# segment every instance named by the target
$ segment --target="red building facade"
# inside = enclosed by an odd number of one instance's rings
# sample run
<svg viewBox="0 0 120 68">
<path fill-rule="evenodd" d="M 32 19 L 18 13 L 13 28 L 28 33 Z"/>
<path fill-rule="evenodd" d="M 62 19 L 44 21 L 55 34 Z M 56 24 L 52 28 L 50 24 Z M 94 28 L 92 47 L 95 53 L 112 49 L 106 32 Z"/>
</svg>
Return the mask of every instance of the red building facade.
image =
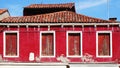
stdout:
<svg viewBox="0 0 120 68">
<path fill-rule="evenodd" d="M 67 3 L 65 4 L 33 4 L 24 8 L 24 16 L 18 17 L 9 17 L 4 19 L 0 21 L 0 52 L 2 59 L 1 58 L 2 61 L 13 62 L 30 62 L 51 63 L 61 63 L 61 62 L 73 64 L 76 63 L 76 64 L 89 63 L 102 64 L 106 63 L 119 64 L 120 60 L 120 42 L 119 44 L 120 38 L 120 24 L 118 23 L 114 20 L 105 20 L 91 17 L 76 13 L 74 3 Z"/>
</svg>

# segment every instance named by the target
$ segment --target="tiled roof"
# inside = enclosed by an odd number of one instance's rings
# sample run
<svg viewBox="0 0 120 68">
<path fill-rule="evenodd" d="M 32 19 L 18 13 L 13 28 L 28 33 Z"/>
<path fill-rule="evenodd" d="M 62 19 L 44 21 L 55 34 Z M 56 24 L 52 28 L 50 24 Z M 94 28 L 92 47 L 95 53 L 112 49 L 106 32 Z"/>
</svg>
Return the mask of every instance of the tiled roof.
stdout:
<svg viewBox="0 0 120 68">
<path fill-rule="evenodd" d="M 75 13 L 76 12 L 68 11 L 59 11 L 61 12 L 57 12 L 45 14 L 38 15 L 30 16 L 14 17 L 9 17 L 2 20 L 1 22 L 10 23 L 107 23 L 112 21 L 109 21 L 100 19 L 87 16 Z"/>
<path fill-rule="evenodd" d="M 72 8 L 74 5 L 74 3 L 65 3 L 63 4 L 32 4 L 24 8 Z"/>
<path fill-rule="evenodd" d="M 1 14 L 7 11 L 7 9 L 0 9 L 0 14 Z"/>
</svg>

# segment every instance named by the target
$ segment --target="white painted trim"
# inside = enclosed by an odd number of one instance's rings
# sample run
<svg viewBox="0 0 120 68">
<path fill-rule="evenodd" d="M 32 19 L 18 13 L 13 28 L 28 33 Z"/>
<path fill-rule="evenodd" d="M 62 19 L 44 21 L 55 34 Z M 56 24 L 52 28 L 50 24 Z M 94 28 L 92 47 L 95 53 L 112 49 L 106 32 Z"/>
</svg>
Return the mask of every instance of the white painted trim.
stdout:
<svg viewBox="0 0 120 68">
<path fill-rule="evenodd" d="M 3 55 L 4 57 L 8 57 L 12 58 L 19 57 L 19 31 L 4 31 L 3 34 L 3 45 L 4 43 L 3 50 Z M 7 56 L 5 55 L 6 49 L 5 51 L 6 47 L 6 37 L 5 39 L 6 35 L 5 34 L 7 33 L 17 33 L 17 56 Z"/>
<path fill-rule="evenodd" d="M 16 26 L 20 25 L 21 26 L 25 25 L 32 26 L 47 26 L 45 25 L 49 26 L 48 25 L 52 26 L 56 25 L 54 26 L 59 25 L 65 26 L 69 25 L 73 25 L 73 23 L 0 23 L 0 25 L 7 25 L 12 26 Z M 85 25 L 83 26 L 92 25 L 97 25 L 95 26 L 102 25 L 100 26 L 105 25 L 120 25 L 120 23 L 104 23 L 100 22 L 102 23 L 74 23 L 74 26 L 78 25 L 82 25 L 80 26 Z"/>
<path fill-rule="evenodd" d="M 111 58 L 112 56 L 112 31 L 97 31 L 96 34 L 96 56 L 100 58 Z M 100 33 L 110 33 L 110 56 L 99 56 L 98 53 L 98 34 Z"/>
<path fill-rule="evenodd" d="M 58 63 L 60 62 L 53 63 L 55 62 L 47 63 L 10 63 L 6 62 L 8 63 L 4 62 L 2 62 L 1 61 L 0 66 L 9 66 L 7 65 L 14 66 L 63 66 L 67 65 L 71 66 L 75 66 L 78 67 L 76 66 L 83 67 L 97 67 L 95 66 L 100 67 L 119 67 L 120 65 L 120 64 L 112 63 L 78 63 L 80 62 L 74 63 L 60 63 L 62 62 Z"/>
<path fill-rule="evenodd" d="M 40 57 L 55 57 L 56 53 L 56 49 L 55 36 L 55 31 L 40 31 Z M 54 55 L 52 56 L 42 56 L 42 33 L 53 33 L 54 41 Z"/>
<path fill-rule="evenodd" d="M 119 65 L 114 63 L 71 63 L 69 64 L 71 68 L 75 67 L 76 68 L 119 68 Z"/>
<path fill-rule="evenodd" d="M 7 65 L 14 66 L 65 66 L 70 64 L 66 63 L 62 63 L 56 62 L 57 63 L 53 62 L 47 63 L 48 62 L 44 63 L 14 63 L 8 62 L 10 63 L 6 62 L 8 63 L 4 62 L 2 62 L 1 61 L 0 66 L 9 66 Z"/>
<path fill-rule="evenodd" d="M 67 31 L 66 36 L 66 45 L 67 45 L 66 49 L 67 57 L 76 57 L 77 58 L 82 57 L 82 31 Z M 80 56 L 69 56 L 68 51 L 68 34 L 71 33 L 80 33 L 80 40 L 81 44 L 80 42 L 81 49 L 80 47 L 81 51 L 80 50 L 81 54 Z"/>
</svg>

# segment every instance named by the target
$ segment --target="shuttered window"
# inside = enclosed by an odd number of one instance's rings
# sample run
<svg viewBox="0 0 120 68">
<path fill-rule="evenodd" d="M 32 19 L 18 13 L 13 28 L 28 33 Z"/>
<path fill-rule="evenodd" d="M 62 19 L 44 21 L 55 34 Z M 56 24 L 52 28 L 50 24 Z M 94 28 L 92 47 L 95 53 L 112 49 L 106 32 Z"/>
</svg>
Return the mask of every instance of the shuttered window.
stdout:
<svg viewBox="0 0 120 68">
<path fill-rule="evenodd" d="M 111 42 L 112 44 L 111 37 L 111 33 L 106 32 L 104 33 L 100 33 L 100 31 L 97 35 L 98 37 L 98 39 L 97 44 L 98 42 L 97 46 L 98 52 L 97 50 L 98 54 L 97 52 L 98 56 L 104 57 L 108 57 L 112 55 L 112 46 Z"/>
<path fill-rule="evenodd" d="M 4 56 L 7 57 L 17 57 L 18 55 L 18 38 L 17 34 L 18 36 L 17 32 L 5 32 L 4 35 Z"/>
<path fill-rule="evenodd" d="M 54 33 L 50 32 L 51 33 L 47 32 L 42 32 L 41 35 L 41 56 L 46 57 L 50 56 L 54 56 L 55 54 L 54 55 L 55 51 L 55 46 L 54 41 L 55 43 L 54 38 Z"/>
<path fill-rule="evenodd" d="M 82 39 L 81 34 L 80 32 L 68 32 L 67 36 L 68 35 L 67 41 L 68 39 L 67 44 L 68 42 L 67 47 L 68 56 L 70 57 L 74 57 L 81 56 L 82 52 L 82 47 L 80 46 L 82 46 L 81 42 L 82 44 L 82 40 L 81 37 Z"/>
</svg>

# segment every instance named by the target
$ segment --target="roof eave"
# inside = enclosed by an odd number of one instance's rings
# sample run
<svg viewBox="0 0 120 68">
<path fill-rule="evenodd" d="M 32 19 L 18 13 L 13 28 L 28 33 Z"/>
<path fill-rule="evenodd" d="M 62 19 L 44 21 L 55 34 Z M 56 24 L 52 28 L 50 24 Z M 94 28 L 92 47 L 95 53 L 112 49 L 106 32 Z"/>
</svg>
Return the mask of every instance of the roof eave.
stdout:
<svg viewBox="0 0 120 68">
<path fill-rule="evenodd" d="M 120 26 L 120 23 L 0 23 L 0 26 L 27 26 L 25 25 L 30 26 L 49 26 L 47 25 L 52 26 L 57 26 L 61 25 L 66 26 L 74 26 L 72 25 L 77 26 L 103 26 L 107 25 L 105 26 L 110 25 L 116 25 Z"/>
</svg>

